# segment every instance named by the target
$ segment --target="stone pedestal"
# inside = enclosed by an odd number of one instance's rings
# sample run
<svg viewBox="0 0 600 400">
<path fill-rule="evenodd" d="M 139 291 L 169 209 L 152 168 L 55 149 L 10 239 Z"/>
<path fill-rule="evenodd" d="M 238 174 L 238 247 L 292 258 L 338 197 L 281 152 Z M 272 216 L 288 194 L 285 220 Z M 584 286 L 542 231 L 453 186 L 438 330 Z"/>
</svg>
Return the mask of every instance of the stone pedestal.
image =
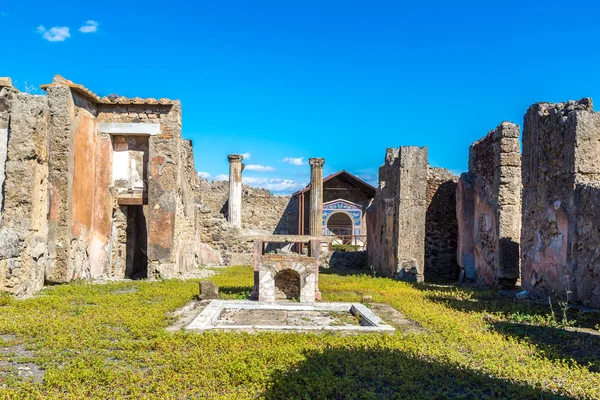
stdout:
<svg viewBox="0 0 600 400">
<path fill-rule="evenodd" d="M 242 177 L 243 163 L 242 165 L 243 155 L 232 154 L 227 156 L 230 164 L 229 173 L 229 187 L 228 210 L 228 221 L 232 226 L 241 227 L 241 205 L 242 183 Z"/>
<path fill-rule="evenodd" d="M 311 181 L 310 202 L 309 225 L 309 234 L 312 236 L 321 236 L 322 234 L 323 195 L 323 166 L 325 162 L 324 158 L 310 158 L 309 162 L 311 166 Z"/>
</svg>

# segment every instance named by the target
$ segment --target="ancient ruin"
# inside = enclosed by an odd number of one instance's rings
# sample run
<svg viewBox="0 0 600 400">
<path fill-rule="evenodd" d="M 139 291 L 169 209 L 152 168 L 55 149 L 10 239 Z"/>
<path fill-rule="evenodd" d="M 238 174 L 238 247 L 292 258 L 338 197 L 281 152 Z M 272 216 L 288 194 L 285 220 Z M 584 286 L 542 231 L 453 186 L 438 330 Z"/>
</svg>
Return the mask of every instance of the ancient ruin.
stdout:
<svg viewBox="0 0 600 400">
<path fill-rule="evenodd" d="M 242 179 L 243 163 L 242 165 L 243 155 L 232 155 L 234 154 L 228 156 L 230 166 L 229 173 L 229 184 L 228 207 L 228 221 L 232 226 L 240 228 L 241 226 L 241 211 L 242 189 Z"/>
<path fill-rule="evenodd" d="M 322 207 L 320 214 L 317 235 L 335 236 L 337 244 L 351 244 L 366 250 L 366 210 L 375 195 L 376 189 L 359 178 L 343 170 L 323 178 L 320 187 L 323 199 Z M 298 235 L 310 234 L 306 223 L 310 212 L 311 197 L 313 192 L 312 184 L 292 195 L 298 205 L 299 220 L 298 225 Z"/>
<path fill-rule="evenodd" d="M 316 237 L 294 236 L 287 236 L 281 237 L 273 236 L 268 238 L 254 240 L 254 286 L 251 297 L 263 302 L 272 302 L 283 299 L 290 300 L 295 299 L 301 302 L 307 302 L 311 303 L 321 299 L 321 294 L 318 286 L 319 266 L 319 258 L 321 247 L 321 241 Z M 292 243 L 297 244 L 302 243 L 308 245 L 308 255 L 289 253 L 285 254 L 265 253 L 265 246 L 269 243 Z"/>
<path fill-rule="evenodd" d="M 374 199 L 367 213 L 367 242 L 369 263 L 380 275 L 405 280 L 421 282 L 424 280 L 424 263 L 426 204 L 427 177 L 428 171 L 427 148 L 409 146 L 405 147 L 387 149 L 385 160 L 379 171 L 379 186 Z"/>
<path fill-rule="evenodd" d="M 458 242 L 458 261 L 466 278 L 488 285 L 514 286 L 519 277 L 519 243 L 521 224 L 520 194 L 521 190 L 521 161 L 519 151 L 519 126 L 508 122 L 504 122 L 482 139 L 470 145 L 469 171 L 461 175 L 458 185 L 457 194 Z"/>
<path fill-rule="evenodd" d="M 178 101 L 119 97 L 100 98 L 84 87 L 56 75 L 51 84 L 42 86 L 47 96 L 35 96 L 19 92 L 8 85 L 0 93 L 0 150 L 0 164 L 3 168 L 4 194 L 1 211 L 0 289 L 25 297 L 40 289 L 44 283 L 62 283 L 78 279 L 156 277 L 173 277 L 198 266 L 195 225 L 197 178 L 194 169 L 190 142 L 181 138 L 181 105 Z"/>
<path fill-rule="evenodd" d="M 181 138 L 181 103 L 172 99 L 100 97 L 88 89 L 57 75 L 51 83 L 42 86 L 45 96 L 18 92 L 7 77 L 0 80 L 0 289 L 20 297 L 31 296 L 46 284 L 63 283 L 79 279 L 172 278 L 207 265 L 254 265 L 255 283 L 252 295 L 263 302 L 294 299 L 310 303 L 320 299 L 318 285 L 319 267 L 370 268 L 378 275 L 407 281 L 454 282 L 465 279 L 488 286 L 511 287 L 521 282 L 523 288 L 540 297 L 556 296 L 600 308 L 600 264 L 598 253 L 600 174 L 600 117 L 593 111 L 591 99 L 558 104 L 540 103 L 531 106 L 525 115 L 522 161 L 519 149 L 519 126 L 506 121 L 470 146 L 469 171 L 459 176 L 428 165 L 427 148 L 409 146 L 387 149 L 377 189 L 345 170 L 323 177 L 324 158 L 310 158 L 310 185 L 290 196 L 277 196 L 267 191 L 243 184 L 243 155 L 229 154 L 229 182 L 208 182 L 196 174 L 191 141 Z"/>
<path fill-rule="evenodd" d="M 525 116 L 523 135 L 523 200 L 521 245 L 522 285 L 528 290 L 541 296 L 554 296 L 579 302 L 592 307 L 600 308 L 600 114 L 593 111 L 592 99 L 587 98 L 574 102 L 552 104 L 540 103 L 531 106 Z"/>
<path fill-rule="evenodd" d="M 424 279 L 430 282 L 456 282 L 460 274 L 460 268 L 457 262 L 458 223 L 456 213 L 452 211 L 456 209 L 456 193 L 458 177 L 446 169 L 435 167 L 429 167 L 427 177 L 426 211 L 425 222 L 425 246 Z"/>
</svg>

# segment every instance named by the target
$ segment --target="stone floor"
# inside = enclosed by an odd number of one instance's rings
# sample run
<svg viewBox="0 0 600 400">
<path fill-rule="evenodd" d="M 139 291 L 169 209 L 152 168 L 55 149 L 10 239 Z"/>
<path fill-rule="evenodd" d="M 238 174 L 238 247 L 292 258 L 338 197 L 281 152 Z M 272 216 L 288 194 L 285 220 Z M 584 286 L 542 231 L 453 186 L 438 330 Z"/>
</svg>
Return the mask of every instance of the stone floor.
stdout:
<svg viewBox="0 0 600 400">
<path fill-rule="evenodd" d="M 321 311 L 283 310 L 265 310 L 225 309 L 219 314 L 218 318 L 213 324 L 218 327 L 221 326 L 249 325 L 253 326 L 257 325 L 268 326 L 345 326 L 349 327 L 360 326 L 360 318 L 349 312 Z"/>
<path fill-rule="evenodd" d="M 27 360 L 33 357 L 33 352 L 26 349 L 24 345 L 19 343 L 14 343 L 17 341 L 17 337 L 13 335 L 0 335 L 0 339 L 5 345 L 0 348 L 0 383 L 4 378 L 11 376 L 32 381 L 38 383 L 43 381 L 44 371 L 41 367 Z"/>
</svg>

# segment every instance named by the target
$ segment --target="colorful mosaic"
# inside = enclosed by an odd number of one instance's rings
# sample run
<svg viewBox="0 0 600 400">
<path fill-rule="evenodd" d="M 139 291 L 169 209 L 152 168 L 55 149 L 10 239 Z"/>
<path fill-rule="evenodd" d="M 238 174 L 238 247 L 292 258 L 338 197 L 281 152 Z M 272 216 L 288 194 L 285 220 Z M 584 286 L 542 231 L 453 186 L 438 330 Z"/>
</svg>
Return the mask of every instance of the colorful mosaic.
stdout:
<svg viewBox="0 0 600 400">
<path fill-rule="evenodd" d="M 361 235 L 362 231 L 362 208 L 360 205 L 341 199 L 339 199 L 323 204 L 322 225 L 322 234 L 327 236 L 334 235 L 327 227 L 327 223 L 330 217 L 334 214 L 341 212 L 348 215 L 352 219 L 353 229 L 353 235 Z"/>
</svg>

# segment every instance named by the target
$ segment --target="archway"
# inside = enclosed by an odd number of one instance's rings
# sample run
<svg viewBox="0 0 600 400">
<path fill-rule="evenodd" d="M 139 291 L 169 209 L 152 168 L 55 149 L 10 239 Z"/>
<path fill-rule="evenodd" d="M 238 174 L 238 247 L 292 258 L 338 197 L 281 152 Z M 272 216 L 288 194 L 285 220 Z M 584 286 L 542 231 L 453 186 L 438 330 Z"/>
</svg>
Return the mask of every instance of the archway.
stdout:
<svg viewBox="0 0 600 400">
<path fill-rule="evenodd" d="M 286 269 L 281 271 L 276 274 L 274 279 L 275 283 L 275 295 L 276 299 L 300 299 L 300 289 L 301 291 L 300 277 L 299 273 L 290 269 Z"/>
<path fill-rule="evenodd" d="M 344 244 L 350 243 L 352 238 L 353 232 L 353 222 L 351 217 L 347 213 L 343 212 L 338 212 L 331 214 L 327 221 L 327 230 L 337 236 L 341 238 Z"/>
</svg>

